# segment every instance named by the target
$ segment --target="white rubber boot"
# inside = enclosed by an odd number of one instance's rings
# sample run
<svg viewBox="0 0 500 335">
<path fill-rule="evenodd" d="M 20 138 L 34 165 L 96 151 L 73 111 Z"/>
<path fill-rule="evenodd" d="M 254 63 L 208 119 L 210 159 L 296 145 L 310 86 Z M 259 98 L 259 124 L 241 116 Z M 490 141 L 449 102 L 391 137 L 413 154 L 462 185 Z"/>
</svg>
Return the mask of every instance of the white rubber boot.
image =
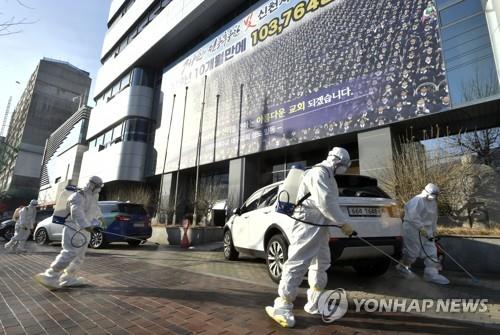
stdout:
<svg viewBox="0 0 500 335">
<path fill-rule="evenodd" d="M 78 277 L 66 271 L 64 271 L 59 280 L 61 288 L 62 287 L 78 287 L 88 285 L 87 281 L 82 277 Z"/>
<path fill-rule="evenodd" d="M 55 272 L 51 269 L 50 268 L 45 271 L 45 272 L 35 275 L 35 280 L 42 285 L 50 289 L 51 290 L 55 290 L 60 288 L 59 280 L 60 274 Z"/>
<path fill-rule="evenodd" d="M 442 285 L 446 285 L 450 283 L 450 282 L 447 278 L 440 274 L 439 273 L 437 268 L 433 267 L 426 267 L 424 270 L 424 275 L 423 277 L 426 281 Z"/>
<path fill-rule="evenodd" d="M 277 297 L 274 302 L 274 306 L 268 306 L 265 308 L 267 315 L 283 327 L 286 328 L 293 328 L 295 325 L 295 319 L 293 313 L 293 304 L 280 297 Z"/>
<path fill-rule="evenodd" d="M 304 311 L 312 315 L 319 315 L 321 314 L 318 309 L 318 305 L 317 304 L 319 297 L 323 291 L 319 289 L 315 288 L 309 288 L 307 291 L 307 302 L 304 307 Z"/>
</svg>

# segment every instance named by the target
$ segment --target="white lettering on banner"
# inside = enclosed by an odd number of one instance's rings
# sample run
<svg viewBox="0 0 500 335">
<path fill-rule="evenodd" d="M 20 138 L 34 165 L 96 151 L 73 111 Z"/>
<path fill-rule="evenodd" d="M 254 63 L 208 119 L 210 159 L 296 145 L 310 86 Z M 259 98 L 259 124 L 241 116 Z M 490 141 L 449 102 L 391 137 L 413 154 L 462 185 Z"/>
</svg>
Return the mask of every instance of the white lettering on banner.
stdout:
<svg viewBox="0 0 500 335">
<path fill-rule="evenodd" d="M 468 313 L 484 313 L 488 312 L 488 299 L 462 299 L 458 298 L 450 299 L 408 299 L 384 298 L 356 299 L 351 299 L 355 306 L 354 312 L 358 313 L 362 312 L 373 313 Z M 318 309 L 322 315 L 324 322 L 329 323 L 339 319 L 345 315 L 348 309 L 348 304 L 347 293 L 342 289 L 330 290 L 322 292 L 318 300 Z"/>
<path fill-rule="evenodd" d="M 271 14 L 282 5 L 285 4 L 289 3 L 289 0 L 275 0 L 271 1 L 262 8 L 259 11 L 258 17 L 260 21 L 261 20 L 265 18 L 265 17 Z"/>
</svg>

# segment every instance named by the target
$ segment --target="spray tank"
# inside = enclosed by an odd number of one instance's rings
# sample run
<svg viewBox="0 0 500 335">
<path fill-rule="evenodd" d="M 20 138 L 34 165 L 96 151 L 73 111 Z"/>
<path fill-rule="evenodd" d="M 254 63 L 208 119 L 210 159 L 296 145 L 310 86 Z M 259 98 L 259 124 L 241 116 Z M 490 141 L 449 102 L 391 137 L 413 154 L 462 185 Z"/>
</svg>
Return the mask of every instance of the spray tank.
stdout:
<svg viewBox="0 0 500 335">
<path fill-rule="evenodd" d="M 67 205 L 68 200 L 71 195 L 78 191 L 77 187 L 73 185 L 67 185 L 61 193 L 57 197 L 53 215 L 52 222 L 58 224 L 65 224 L 66 219 L 69 217 L 70 213 L 69 209 Z"/>
<path fill-rule="evenodd" d="M 297 204 L 297 199 L 298 189 L 302 181 L 304 173 L 304 168 L 300 165 L 293 165 L 290 170 L 284 182 L 280 187 L 278 193 L 278 201 L 275 209 L 276 212 L 291 216 Z"/>
</svg>

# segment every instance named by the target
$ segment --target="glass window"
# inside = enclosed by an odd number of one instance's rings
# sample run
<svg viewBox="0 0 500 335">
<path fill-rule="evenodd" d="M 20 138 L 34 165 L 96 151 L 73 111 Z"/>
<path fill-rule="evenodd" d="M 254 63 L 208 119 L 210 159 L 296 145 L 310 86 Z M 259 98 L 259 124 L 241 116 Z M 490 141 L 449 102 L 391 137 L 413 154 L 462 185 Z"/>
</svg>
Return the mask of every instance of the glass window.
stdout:
<svg viewBox="0 0 500 335">
<path fill-rule="evenodd" d="M 241 209 L 241 213 L 244 213 L 257 209 L 259 203 L 260 195 L 262 191 L 260 190 L 259 190 L 251 196 L 249 198 L 242 207 Z"/>
<path fill-rule="evenodd" d="M 96 140 L 96 146 L 102 145 L 103 144 L 104 136 L 105 135 L 103 135 L 99 136 Z"/>
<path fill-rule="evenodd" d="M 151 11 L 151 13 L 149 15 L 149 19 L 150 23 L 159 13 L 161 8 L 161 2 L 157 2 L 159 3 L 155 4 Z"/>
<path fill-rule="evenodd" d="M 136 26 L 129 34 L 128 39 L 127 37 L 128 43 L 132 43 L 131 42 L 138 34 L 138 30 Z"/>
<path fill-rule="evenodd" d="M 172 0 L 162 0 L 161 3 L 161 7 L 163 8 L 167 6 Z"/>
<path fill-rule="evenodd" d="M 130 85 L 130 81 L 131 73 L 129 72 L 121 79 L 120 84 L 120 90 L 121 90 L 129 86 Z"/>
<path fill-rule="evenodd" d="M 482 6 L 480 0 L 464 0 L 457 3 L 440 11 L 441 23 L 444 27 L 445 26 L 464 17 L 469 16 L 482 11 Z"/>
<path fill-rule="evenodd" d="M 277 198 L 277 196 L 279 187 L 277 184 L 277 186 L 263 190 L 263 196 L 262 194 L 258 208 L 262 208 L 267 207 L 273 205 Z"/>
<path fill-rule="evenodd" d="M 475 16 L 473 12 L 462 12 L 463 17 L 474 15 L 442 29 L 443 45 L 443 49 L 449 88 L 449 92 L 453 105 L 458 105 L 465 102 L 487 97 L 498 93 L 498 82 L 489 33 L 485 16 L 479 10 Z M 457 7 L 462 8 L 467 4 L 470 6 L 477 2 L 463 1 L 444 10 L 444 13 Z"/>
<path fill-rule="evenodd" d="M 127 38 L 126 38 L 122 40 L 119 46 L 119 49 L 117 49 L 118 52 L 117 53 L 121 52 L 125 49 L 128 44 L 128 42 Z"/>
<path fill-rule="evenodd" d="M 148 120 L 142 119 L 137 119 L 135 123 L 135 127 L 134 132 L 139 133 L 147 133 L 149 130 L 149 124 Z"/>
<path fill-rule="evenodd" d="M 445 7 L 452 3 L 458 1 L 456 0 L 436 0 L 436 2 L 438 9 L 444 8 Z"/>
<path fill-rule="evenodd" d="M 149 72 L 141 68 L 134 68 L 132 71 L 132 85 L 137 86 L 144 86 L 153 87 L 153 82 L 154 76 L 149 74 Z"/>
<path fill-rule="evenodd" d="M 146 18 L 143 18 L 139 24 L 137 30 L 139 34 L 148 24 L 150 22 L 148 21 L 148 17 L 144 17 Z"/>
<path fill-rule="evenodd" d="M 110 141 L 110 137 L 111 137 L 109 132 L 107 132 L 102 135 L 103 137 L 102 143 L 105 144 Z"/>
<path fill-rule="evenodd" d="M 123 123 L 118 124 L 113 130 L 113 135 L 112 140 L 115 141 L 117 140 L 115 139 L 121 138 L 122 134 L 123 127 Z"/>
<path fill-rule="evenodd" d="M 100 203 L 98 204 L 102 212 L 102 213 L 106 213 L 119 212 L 119 210 L 117 204 L 104 204 Z"/>
<path fill-rule="evenodd" d="M 130 204 L 126 203 L 126 204 L 118 204 L 120 211 L 128 214 L 137 215 L 146 215 L 147 213 L 143 205 L 135 204 Z"/>
<path fill-rule="evenodd" d="M 111 90 L 111 92 L 110 96 L 112 97 L 116 95 L 120 90 L 120 82 L 118 82 L 114 84 Z"/>
</svg>

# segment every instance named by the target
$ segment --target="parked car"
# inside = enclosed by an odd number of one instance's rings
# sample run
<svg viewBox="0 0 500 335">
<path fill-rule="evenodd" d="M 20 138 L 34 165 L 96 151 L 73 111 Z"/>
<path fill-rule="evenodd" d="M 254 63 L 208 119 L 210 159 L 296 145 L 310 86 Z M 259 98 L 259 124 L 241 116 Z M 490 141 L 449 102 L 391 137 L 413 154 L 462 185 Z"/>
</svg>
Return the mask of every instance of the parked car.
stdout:
<svg viewBox="0 0 500 335">
<path fill-rule="evenodd" d="M 234 214 L 227 222 L 224 229 L 224 257 L 229 260 L 236 260 L 241 252 L 260 258 L 266 259 L 268 272 L 273 281 L 279 282 L 283 265 L 287 258 L 289 242 L 294 220 L 287 216 L 275 211 L 278 189 L 283 182 L 278 182 L 271 185 L 261 188 L 249 197 L 241 207 L 234 210 Z M 348 222 L 358 233 L 362 237 L 391 255 L 399 257 L 402 245 L 402 224 L 400 216 L 400 210 L 396 202 L 377 186 L 377 180 L 371 177 L 354 175 L 339 175 L 335 177 L 339 188 L 340 206 L 345 215 L 349 218 Z M 390 264 L 390 260 L 375 249 L 366 245 L 359 239 L 346 237 L 338 228 L 330 227 L 330 245 L 332 260 L 336 264 L 343 264 L 352 265 L 358 274 L 376 276 L 386 272 Z"/>
<path fill-rule="evenodd" d="M 99 201 L 98 204 L 103 214 L 103 225 L 102 229 L 97 230 L 91 234 L 89 245 L 92 248 L 103 248 L 107 243 L 118 242 L 126 242 L 132 246 L 138 246 L 142 242 L 146 240 L 152 236 L 151 220 L 146 211 L 143 205 L 126 202 L 116 201 Z M 53 242 L 60 242 L 62 238 L 63 225 L 53 223 L 51 216 L 38 224 L 35 230 L 34 239 L 38 244 L 47 244 Z M 125 237 L 113 235 L 108 233 L 117 234 L 134 238 L 132 239 Z"/>
<path fill-rule="evenodd" d="M 1 236 L 7 241 L 11 241 L 9 240 L 13 237 L 15 230 L 15 221 L 11 219 L 9 219 L 0 223 L 0 236 Z"/>
</svg>

